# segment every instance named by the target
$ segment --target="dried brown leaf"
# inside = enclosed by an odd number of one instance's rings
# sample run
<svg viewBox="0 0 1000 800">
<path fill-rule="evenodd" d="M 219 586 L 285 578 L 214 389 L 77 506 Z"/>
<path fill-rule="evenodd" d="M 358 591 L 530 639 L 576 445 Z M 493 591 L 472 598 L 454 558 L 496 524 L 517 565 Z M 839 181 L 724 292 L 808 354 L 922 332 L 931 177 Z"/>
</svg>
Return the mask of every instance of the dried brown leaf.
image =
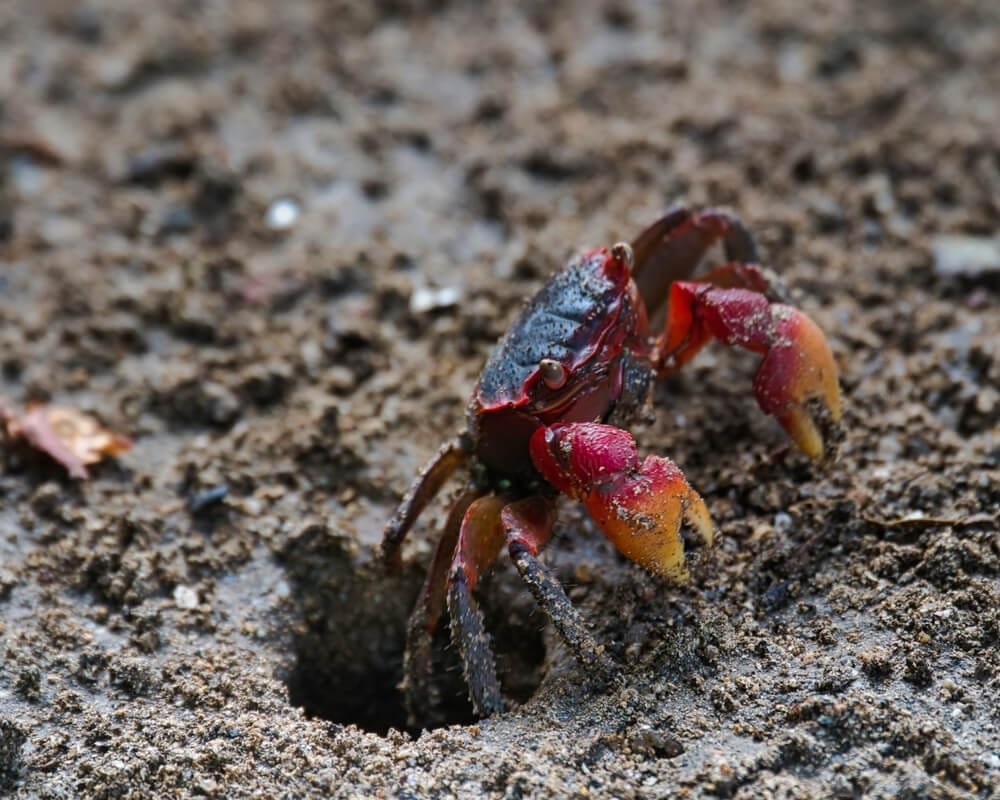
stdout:
<svg viewBox="0 0 1000 800">
<path fill-rule="evenodd" d="M 107 429 L 94 417 L 71 408 L 37 403 L 19 417 L 6 410 L 4 416 L 8 436 L 13 440 L 21 439 L 35 449 L 45 453 L 64 466 L 73 477 L 84 479 L 89 477 L 86 465 L 97 463 L 106 457 L 119 455 L 129 450 L 132 445 L 131 439 Z"/>
</svg>

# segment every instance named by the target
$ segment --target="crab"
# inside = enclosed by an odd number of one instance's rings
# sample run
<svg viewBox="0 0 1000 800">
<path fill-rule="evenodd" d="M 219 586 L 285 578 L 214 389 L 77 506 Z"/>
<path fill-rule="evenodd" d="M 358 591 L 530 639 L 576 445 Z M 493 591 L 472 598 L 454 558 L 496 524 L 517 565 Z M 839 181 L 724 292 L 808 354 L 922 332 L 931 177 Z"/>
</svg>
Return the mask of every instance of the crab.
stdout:
<svg viewBox="0 0 1000 800">
<path fill-rule="evenodd" d="M 529 300 L 489 356 L 468 404 L 467 428 L 441 448 L 414 480 L 384 531 L 382 554 L 390 569 L 399 570 L 402 544 L 413 523 L 456 470 L 467 465 L 469 477 L 450 508 L 408 628 L 403 684 L 410 710 L 422 707 L 430 691 L 431 640 L 447 610 L 474 712 L 483 718 L 503 710 L 504 700 L 483 618 L 475 599 L 476 584 L 504 550 L 570 650 L 588 671 L 606 681 L 621 673 L 616 662 L 590 632 L 553 573 L 538 558 L 553 535 L 559 494 L 582 502 L 595 525 L 622 554 L 651 573 L 675 581 L 688 580 L 682 524 L 686 523 L 703 544 L 712 545 L 715 535 L 708 507 L 672 461 L 658 454 L 639 458 L 636 442 L 625 426 L 648 411 L 654 380 L 677 371 L 713 339 L 763 356 L 752 384 L 759 407 L 777 420 L 800 450 L 816 461 L 828 460 L 835 451 L 842 411 L 837 368 L 825 335 L 807 315 L 784 302 L 778 278 L 760 266 L 754 239 L 737 217 L 724 211 L 674 208 L 631 241 L 577 255 Z M 721 241 L 726 259 L 694 281 L 690 278 L 712 247 Z M 653 336 L 650 319 L 666 310 L 662 331 Z"/>
</svg>

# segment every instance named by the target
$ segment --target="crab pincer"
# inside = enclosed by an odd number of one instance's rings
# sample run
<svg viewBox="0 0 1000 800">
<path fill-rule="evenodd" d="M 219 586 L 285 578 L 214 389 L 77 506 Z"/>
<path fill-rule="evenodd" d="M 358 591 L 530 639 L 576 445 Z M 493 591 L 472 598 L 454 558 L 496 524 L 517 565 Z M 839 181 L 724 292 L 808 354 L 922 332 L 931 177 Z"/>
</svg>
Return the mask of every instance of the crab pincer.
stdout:
<svg viewBox="0 0 1000 800">
<path fill-rule="evenodd" d="M 595 423 L 558 423 L 537 430 L 531 439 L 530 450 L 533 463 L 546 480 L 564 494 L 583 502 L 592 520 L 622 554 L 652 573 L 677 581 L 688 579 L 681 528 L 685 521 L 698 533 L 707 546 L 714 542 L 714 530 L 709 512 L 703 500 L 688 484 L 681 470 L 669 459 L 651 454 L 640 463 L 635 440 L 627 431 L 611 425 Z"/>
<path fill-rule="evenodd" d="M 761 354 L 763 358 L 755 376 L 753 388 L 759 406 L 766 414 L 773 415 L 800 449 L 811 458 L 819 460 L 833 453 L 842 412 L 837 369 L 827 340 L 816 324 L 800 310 L 782 303 L 771 303 L 763 293 L 743 288 L 725 288 L 702 282 L 680 281 L 671 286 L 666 330 L 657 345 L 658 353 L 654 360 L 663 373 L 679 369 L 713 338 L 728 346 L 735 346 Z"/>
</svg>

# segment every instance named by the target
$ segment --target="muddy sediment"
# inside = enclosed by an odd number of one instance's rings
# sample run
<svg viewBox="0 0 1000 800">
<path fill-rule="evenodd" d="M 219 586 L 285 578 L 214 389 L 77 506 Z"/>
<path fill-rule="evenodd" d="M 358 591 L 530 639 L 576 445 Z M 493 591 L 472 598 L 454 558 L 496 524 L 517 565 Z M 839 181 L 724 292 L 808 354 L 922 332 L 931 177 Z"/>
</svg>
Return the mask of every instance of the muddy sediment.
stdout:
<svg viewBox="0 0 1000 800">
<path fill-rule="evenodd" d="M 1000 233 L 1000 8 L 983 3 L 534 3 L 484 10 L 476 3 L 179 2 L 10 2 L 0 12 L 0 398 L 11 408 L 46 400 L 86 411 L 136 441 L 130 453 L 96 466 L 85 483 L 25 450 L 4 447 L 0 483 L 0 794 L 18 797 L 578 796 L 987 797 L 1000 791 L 1000 327 L 996 238 Z M 435 643 L 436 708 L 409 725 L 399 689 L 405 628 L 448 503 L 439 501 L 411 534 L 400 575 L 386 576 L 375 558 L 382 527 L 417 469 L 462 424 L 465 401 L 487 354 L 525 298 L 576 250 L 630 238 L 672 202 L 733 208 L 757 235 L 765 264 L 781 273 L 794 300 L 826 331 L 841 369 L 847 423 L 838 461 L 818 469 L 794 452 L 752 400 L 753 357 L 714 348 L 656 389 L 657 420 L 634 428 L 641 451 L 670 455 L 709 504 L 721 541 L 699 560 L 691 585 L 671 587 L 624 561 L 570 503 L 546 558 L 601 642 L 626 666 L 623 685 L 603 688 L 577 666 L 506 562 L 483 585 L 482 600 L 511 711 L 476 723 L 445 631 Z"/>
</svg>

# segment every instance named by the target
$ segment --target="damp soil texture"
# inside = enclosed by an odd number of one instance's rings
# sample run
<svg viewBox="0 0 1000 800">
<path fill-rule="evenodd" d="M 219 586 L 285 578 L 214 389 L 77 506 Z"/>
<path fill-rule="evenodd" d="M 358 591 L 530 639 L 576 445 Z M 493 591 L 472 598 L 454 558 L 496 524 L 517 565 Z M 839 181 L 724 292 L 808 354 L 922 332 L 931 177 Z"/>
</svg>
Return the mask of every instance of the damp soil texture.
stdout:
<svg viewBox="0 0 1000 800">
<path fill-rule="evenodd" d="M 19 798 L 228 797 L 993 797 L 1000 791 L 1000 312 L 1000 4 L 978 0 L 887 2 L 431 2 L 5 0 L 0 9 L 0 395 L 10 408 L 45 399 L 88 412 L 135 440 L 131 452 L 93 467 L 89 481 L 71 480 L 59 466 L 8 445 L 0 469 L 0 794 Z M 402 573 L 387 577 L 375 556 L 383 525 L 420 465 L 463 424 L 464 403 L 489 350 L 524 300 L 576 250 L 630 238 L 674 202 L 733 208 L 757 234 L 764 263 L 782 274 L 796 302 L 826 330 L 841 371 L 847 418 L 838 461 L 817 469 L 796 453 L 752 399 L 753 356 L 716 347 L 655 389 L 657 418 L 634 428 L 641 450 L 672 456 L 706 500 L 721 535 L 683 588 L 660 582 L 620 557 L 569 502 L 545 558 L 597 636 L 623 665 L 621 685 L 595 685 L 567 651 L 505 561 L 480 591 L 510 710 L 474 721 L 446 631 L 435 641 L 432 709 L 408 721 L 400 695 L 404 631 L 454 485 L 423 517 L 406 545 Z"/>
</svg>

